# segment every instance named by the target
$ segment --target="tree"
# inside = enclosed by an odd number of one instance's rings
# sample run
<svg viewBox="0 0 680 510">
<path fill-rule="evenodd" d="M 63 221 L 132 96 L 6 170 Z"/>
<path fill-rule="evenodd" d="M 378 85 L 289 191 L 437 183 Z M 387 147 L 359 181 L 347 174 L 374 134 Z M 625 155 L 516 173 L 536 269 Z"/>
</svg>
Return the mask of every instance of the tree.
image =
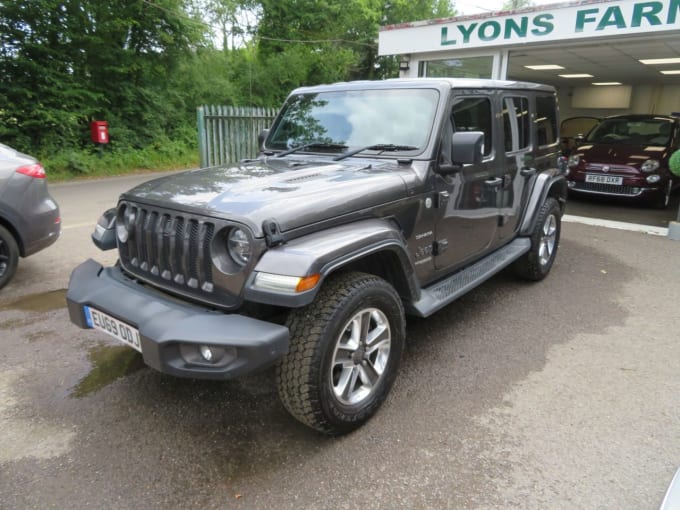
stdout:
<svg viewBox="0 0 680 510">
<path fill-rule="evenodd" d="M 0 136 L 22 149 L 39 148 L 44 150 L 71 145 L 76 146 L 86 141 L 87 121 L 98 116 L 110 121 L 113 141 L 140 145 L 171 125 L 172 112 L 165 108 L 164 85 L 183 53 L 203 39 L 205 24 L 186 15 L 183 0 L 110 0 L 106 2 L 95 0 L 30 0 L 23 2 L 0 2 L 0 69 L 3 79 L 0 83 Z"/>
<path fill-rule="evenodd" d="M 506 0 L 503 5 L 502 8 L 503 11 L 522 9 L 528 7 L 532 7 L 536 4 L 531 0 Z"/>
</svg>

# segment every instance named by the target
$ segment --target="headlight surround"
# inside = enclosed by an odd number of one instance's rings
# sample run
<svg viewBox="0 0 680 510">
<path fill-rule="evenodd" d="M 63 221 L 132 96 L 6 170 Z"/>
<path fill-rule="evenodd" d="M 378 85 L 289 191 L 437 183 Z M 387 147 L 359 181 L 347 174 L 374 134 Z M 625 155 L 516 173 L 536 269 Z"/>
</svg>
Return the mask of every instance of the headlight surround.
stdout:
<svg viewBox="0 0 680 510">
<path fill-rule="evenodd" d="M 116 232 L 118 239 L 121 243 L 125 243 L 128 241 L 129 237 L 130 226 L 134 224 L 135 218 L 134 211 L 126 205 L 124 203 L 120 208 L 118 214 L 116 224 Z"/>
<path fill-rule="evenodd" d="M 227 251 L 232 260 L 237 264 L 242 267 L 248 264 L 252 256 L 252 246 L 248 236 L 241 228 L 233 228 L 229 233 L 227 239 Z"/>
<path fill-rule="evenodd" d="M 652 159 L 650 159 L 646 161 L 641 165 L 641 171 L 646 173 L 650 173 L 655 171 L 659 168 L 660 164 L 658 160 Z"/>
</svg>

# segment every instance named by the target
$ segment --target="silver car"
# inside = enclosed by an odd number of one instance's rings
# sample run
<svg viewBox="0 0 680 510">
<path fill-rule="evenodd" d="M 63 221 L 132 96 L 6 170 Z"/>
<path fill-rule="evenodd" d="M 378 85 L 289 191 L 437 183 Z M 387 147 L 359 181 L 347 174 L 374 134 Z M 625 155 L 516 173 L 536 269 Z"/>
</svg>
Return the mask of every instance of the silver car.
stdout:
<svg viewBox="0 0 680 510">
<path fill-rule="evenodd" d="M 0 143 L 0 289 L 10 282 L 16 271 L 19 257 L 26 257 L 53 244 L 59 238 L 61 227 L 61 220 L 58 206 L 48 191 L 46 175 L 43 167 L 35 158 L 21 153 Z"/>
</svg>

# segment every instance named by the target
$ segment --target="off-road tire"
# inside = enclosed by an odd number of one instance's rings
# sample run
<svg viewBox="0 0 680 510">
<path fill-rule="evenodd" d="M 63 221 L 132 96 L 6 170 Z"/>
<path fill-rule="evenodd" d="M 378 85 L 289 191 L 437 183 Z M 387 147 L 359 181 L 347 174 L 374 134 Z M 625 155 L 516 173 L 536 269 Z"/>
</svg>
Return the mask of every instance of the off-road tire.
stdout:
<svg viewBox="0 0 680 510">
<path fill-rule="evenodd" d="M 554 198 L 548 197 L 540 208 L 531 237 L 531 249 L 514 263 L 514 269 L 517 275 L 522 278 L 533 281 L 539 281 L 546 277 L 552 266 L 558 250 L 561 228 L 561 210 L 558 202 Z"/>
<path fill-rule="evenodd" d="M 12 234 L 4 227 L 0 224 L 0 289 L 9 283 L 13 277 L 17 268 L 19 256 L 19 251 L 17 243 Z"/>
<path fill-rule="evenodd" d="M 291 335 L 289 352 L 277 365 L 276 378 L 279 395 L 284 407 L 300 422 L 328 435 L 341 435 L 356 429 L 374 415 L 387 396 L 396 377 L 405 340 L 405 325 L 403 305 L 395 289 L 383 279 L 369 274 L 354 272 L 339 275 L 326 281 L 312 304 L 290 312 L 287 323 Z M 361 371 L 371 361 L 367 359 L 358 363 L 363 367 L 346 368 L 337 359 L 345 359 L 351 365 L 354 361 L 344 354 L 347 349 L 339 347 L 351 329 L 352 320 L 360 316 L 370 318 L 361 332 L 377 331 L 373 317 L 386 318 L 388 342 L 383 330 L 380 342 L 389 354 L 382 358 L 381 373 L 365 397 L 354 403 L 343 401 L 344 395 L 336 395 L 339 384 L 334 378 L 348 370 Z M 362 350 L 358 357 L 370 355 Z M 379 372 L 371 367 L 373 376 Z M 355 381 L 362 384 L 363 378 Z M 379 323 L 385 328 L 385 321 Z"/>
</svg>

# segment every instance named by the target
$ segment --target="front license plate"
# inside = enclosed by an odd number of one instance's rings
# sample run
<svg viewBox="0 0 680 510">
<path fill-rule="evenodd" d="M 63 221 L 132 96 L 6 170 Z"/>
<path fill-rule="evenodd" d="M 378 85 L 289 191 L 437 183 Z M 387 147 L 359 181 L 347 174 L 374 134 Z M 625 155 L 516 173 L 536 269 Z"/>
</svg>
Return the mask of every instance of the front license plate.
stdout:
<svg viewBox="0 0 680 510">
<path fill-rule="evenodd" d="M 584 181 L 591 183 L 622 185 L 623 183 L 623 177 L 604 175 L 587 174 Z"/>
<path fill-rule="evenodd" d="M 126 344 L 142 353 L 139 331 L 135 328 L 126 324 L 107 314 L 88 306 L 84 306 L 84 310 L 87 323 L 92 328 L 103 332 Z"/>
</svg>

